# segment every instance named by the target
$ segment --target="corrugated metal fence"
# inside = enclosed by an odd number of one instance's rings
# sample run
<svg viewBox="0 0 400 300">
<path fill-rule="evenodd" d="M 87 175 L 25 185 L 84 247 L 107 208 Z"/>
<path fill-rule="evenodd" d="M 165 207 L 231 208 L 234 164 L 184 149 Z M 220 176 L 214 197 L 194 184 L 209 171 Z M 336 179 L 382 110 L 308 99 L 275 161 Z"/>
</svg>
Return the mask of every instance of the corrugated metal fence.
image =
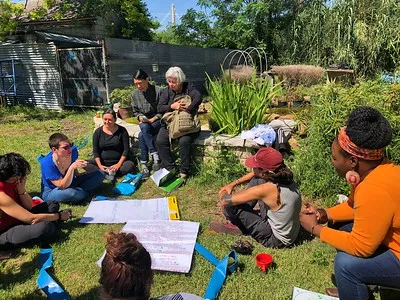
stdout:
<svg viewBox="0 0 400 300">
<path fill-rule="evenodd" d="M 19 59 L 20 63 L 16 64 L 16 85 L 17 95 L 14 103 L 11 97 L 7 97 L 7 104 L 14 104 L 33 105 L 48 109 L 62 109 L 60 78 L 58 67 L 56 49 L 55 44 L 49 44 L 0 44 L 0 59 L 8 59 L 10 58 Z M 10 70 L 5 71 L 10 72 Z"/>
<path fill-rule="evenodd" d="M 193 82 L 201 92 L 205 92 L 204 85 L 206 73 L 212 76 L 220 74 L 220 67 L 226 54 L 231 50 L 227 49 L 215 49 L 184 46 L 129 40 L 107 38 L 105 42 L 105 53 L 109 78 L 108 91 L 104 76 L 94 76 L 101 79 L 99 84 L 94 83 L 87 86 L 91 87 L 81 91 L 75 85 L 75 95 L 83 95 L 80 100 L 73 104 L 89 106 L 103 105 L 107 98 L 107 93 L 116 88 L 121 88 L 132 84 L 132 75 L 135 69 L 144 69 L 157 84 L 165 85 L 165 73 L 170 66 L 180 66 L 189 81 Z M 64 105 L 69 103 L 69 86 L 64 86 L 64 93 L 60 76 L 61 72 L 66 73 L 66 70 L 60 70 L 57 51 L 65 51 L 56 47 L 53 43 L 45 44 L 28 43 L 18 44 L 8 44 L 0 43 L 0 59 L 19 59 L 20 63 L 16 67 L 16 78 L 17 94 L 14 103 L 11 96 L 7 100 L 7 104 L 16 104 L 33 105 L 48 109 L 62 109 Z M 77 77 L 81 81 L 93 76 L 86 74 L 71 77 Z M 104 65 L 99 63 L 101 67 L 100 73 L 104 73 Z M 87 63 L 89 69 L 94 66 L 93 62 Z M 85 66 L 81 71 L 87 71 Z M 69 51 L 80 50 L 76 48 Z"/>
<path fill-rule="evenodd" d="M 106 54 L 110 72 L 109 76 L 110 80 L 109 85 L 110 90 L 123 87 L 132 84 L 132 75 L 135 70 L 140 68 L 145 70 L 153 80 L 160 84 L 166 85 L 165 74 L 169 67 L 174 66 L 178 66 L 182 68 L 188 80 L 194 83 L 201 92 L 205 92 L 203 87 L 206 77 L 206 71 L 210 76 L 219 75 L 221 70 L 220 68 L 225 56 L 231 51 L 228 49 L 219 49 L 203 48 L 166 44 L 122 39 L 106 38 Z"/>
</svg>

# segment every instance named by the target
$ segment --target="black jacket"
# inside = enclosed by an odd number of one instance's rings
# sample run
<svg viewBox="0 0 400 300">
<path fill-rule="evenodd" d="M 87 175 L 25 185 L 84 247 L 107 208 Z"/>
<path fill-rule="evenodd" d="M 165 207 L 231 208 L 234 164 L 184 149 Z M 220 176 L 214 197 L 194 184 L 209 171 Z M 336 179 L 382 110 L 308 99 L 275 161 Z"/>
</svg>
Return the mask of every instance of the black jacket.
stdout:
<svg viewBox="0 0 400 300">
<path fill-rule="evenodd" d="M 177 96 L 185 95 L 189 95 L 192 101 L 186 111 L 192 114 L 197 114 L 200 105 L 202 101 L 202 97 L 199 91 L 191 84 L 184 81 L 181 93 L 176 93 L 168 87 L 160 91 L 159 100 L 157 108 L 157 112 L 161 114 L 166 114 L 164 113 L 174 111 L 171 108 L 171 104 L 173 104 L 174 100 Z"/>
</svg>

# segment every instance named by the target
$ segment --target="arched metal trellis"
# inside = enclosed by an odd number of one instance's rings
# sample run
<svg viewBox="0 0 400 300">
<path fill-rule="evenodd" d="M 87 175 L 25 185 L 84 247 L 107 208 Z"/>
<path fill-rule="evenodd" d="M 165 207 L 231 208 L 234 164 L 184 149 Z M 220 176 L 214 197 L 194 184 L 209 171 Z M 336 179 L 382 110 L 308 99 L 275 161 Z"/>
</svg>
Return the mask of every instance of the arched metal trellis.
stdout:
<svg viewBox="0 0 400 300">
<path fill-rule="evenodd" d="M 228 53 L 225 57 L 222 63 L 222 67 L 225 69 L 228 69 L 235 65 L 238 66 L 242 65 L 247 66 L 251 66 L 257 69 L 257 62 L 258 64 L 258 70 L 259 74 L 261 74 L 268 69 L 267 57 L 266 53 L 264 49 L 252 47 L 249 47 L 244 50 L 233 50 Z M 263 59 L 265 62 L 265 68 L 263 68 Z M 229 58 L 229 62 L 226 66 L 225 64 L 228 60 Z M 235 61 L 236 58 L 236 63 Z"/>
</svg>

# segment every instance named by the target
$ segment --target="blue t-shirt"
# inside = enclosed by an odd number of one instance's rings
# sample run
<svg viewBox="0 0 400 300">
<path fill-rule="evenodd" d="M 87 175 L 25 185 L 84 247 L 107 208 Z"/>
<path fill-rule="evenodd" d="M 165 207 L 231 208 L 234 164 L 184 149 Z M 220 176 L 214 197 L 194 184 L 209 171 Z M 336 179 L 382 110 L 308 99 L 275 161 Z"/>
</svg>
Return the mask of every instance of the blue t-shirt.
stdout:
<svg viewBox="0 0 400 300">
<path fill-rule="evenodd" d="M 59 170 L 53 160 L 52 156 L 53 152 L 51 150 L 45 157 L 40 160 L 42 178 L 42 182 L 43 186 L 53 189 L 57 187 L 50 181 L 58 180 L 64 177 L 64 176 Z M 78 152 L 77 148 L 74 146 L 71 148 L 72 152 L 71 164 L 77 160 L 78 156 Z"/>
</svg>

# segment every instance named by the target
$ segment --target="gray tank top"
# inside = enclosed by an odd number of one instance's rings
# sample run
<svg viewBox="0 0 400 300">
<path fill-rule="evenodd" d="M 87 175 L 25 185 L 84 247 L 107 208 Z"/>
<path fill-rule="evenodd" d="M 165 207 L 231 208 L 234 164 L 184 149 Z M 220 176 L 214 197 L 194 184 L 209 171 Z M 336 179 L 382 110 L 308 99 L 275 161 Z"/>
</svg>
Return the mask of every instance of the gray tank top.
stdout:
<svg viewBox="0 0 400 300">
<path fill-rule="evenodd" d="M 272 211 L 268 209 L 267 214 L 267 219 L 271 227 L 273 233 L 275 237 L 279 239 L 283 244 L 288 245 L 292 244 L 296 239 L 299 233 L 300 227 L 299 214 L 300 214 L 302 202 L 301 201 L 301 195 L 297 184 L 294 182 L 289 185 L 280 185 L 280 194 L 281 206 L 277 211 Z"/>
</svg>

